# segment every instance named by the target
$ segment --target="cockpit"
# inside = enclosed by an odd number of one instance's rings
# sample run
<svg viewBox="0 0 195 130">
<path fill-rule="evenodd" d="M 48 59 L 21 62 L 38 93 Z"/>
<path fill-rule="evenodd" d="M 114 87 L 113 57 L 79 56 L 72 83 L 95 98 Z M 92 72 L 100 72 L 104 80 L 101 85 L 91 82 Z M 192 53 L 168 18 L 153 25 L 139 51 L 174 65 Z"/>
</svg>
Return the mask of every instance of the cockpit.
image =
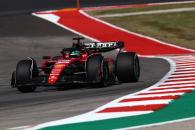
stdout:
<svg viewBox="0 0 195 130">
<path fill-rule="evenodd" d="M 61 52 L 64 58 L 77 58 L 81 56 L 81 50 L 80 49 L 72 48 L 64 48 Z"/>
</svg>

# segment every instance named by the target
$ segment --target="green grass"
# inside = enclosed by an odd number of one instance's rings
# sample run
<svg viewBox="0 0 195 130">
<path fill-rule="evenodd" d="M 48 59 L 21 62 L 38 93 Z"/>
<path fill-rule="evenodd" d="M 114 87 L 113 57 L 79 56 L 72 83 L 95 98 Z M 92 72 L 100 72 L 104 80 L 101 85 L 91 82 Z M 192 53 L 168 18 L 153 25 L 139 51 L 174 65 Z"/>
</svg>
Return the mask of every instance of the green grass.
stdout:
<svg viewBox="0 0 195 130">
<path fill-rule="evenodd" d="M 195 49 L 195 11 L 191 11 L 191 12 L 174 13 L 160 14 L 153 14 L 147 15 L 131 16 L 119 17 L 105 18 L 101 18 L 104 20 L 108 22 L 126 29 L 135 32 L 149 36 L 153 37 L 166 42 L 189 48 Z M 94 12 L 91 14 L 106 14 L 117 13 L 126 12 L 124 13 L 135 11 L 152 10 L 156 9 L 169 8 L 174 7 L 172 8 L 187 7 L 195 7 L 195 4 L 180 4 L 178 5 L 171 5 L 152 7 L 138 8 L 134 9 L 130 8 L 126 9 L 119 9 Z"/>
<path fill-rule="evenodd" d="M 192 3 L 188 4 L 174 4 L 166 5 L 152 6 L 138 7 L 134 8 L 118 9 L 112 9 L 102 10 L 92 11 L 88 11 L 89 14 L 94 15 L 102 15 L 107 14 L 122 13 L 132 12 L 145 11 L 158 10 L 167 9 L 182 8 L 191 7 L 195 7 L 195 3 Z"/>
</svg>

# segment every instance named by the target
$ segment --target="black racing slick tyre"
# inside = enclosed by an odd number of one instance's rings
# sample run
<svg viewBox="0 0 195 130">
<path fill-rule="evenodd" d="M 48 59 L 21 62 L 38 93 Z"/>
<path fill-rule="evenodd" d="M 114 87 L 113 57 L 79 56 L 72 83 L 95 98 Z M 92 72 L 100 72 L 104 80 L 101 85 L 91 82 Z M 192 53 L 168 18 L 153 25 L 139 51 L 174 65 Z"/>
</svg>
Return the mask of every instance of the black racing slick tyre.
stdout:
<svg viewBox="0 0 195 130">
<path fill-rule="evenodd" d="M 38 71 L 36 63 L 34 60 L 22 60 L 18 62 L 16 69 L 16 74 L 15 72 L 16 80 L 16 84 L 19 91 L 23 93 L 32 92 L 34 92 L 36 88 L 36 86 L 27 84 L 33 79 L 33 78 L 38 76 Z"/>
<path fill-rule="evenodd" d="M 132 52 L 121 52 L 117 55 L 116 62 L 116 74 L 119 81 L 119 82 L 123 83 L 128 82 L 137 82 L 139 80 L 140 72 L 140 68 L 139 59 L 136 53 Z"/>
<path fill-rule="evenodd" d="M 87 80 L 91 83 L 93 83 L 93 86 L 96 87 L 104 87 L 108 86 L 109 73 L 108 72 L 108 66 L 101 55 L 95 55 L 90 57 L 89 57 L 86 64 L 86 68 Z"/>
<path fill-rule="evenodd" d="M 12 73 L 11 82 L 11 87 L 13 87 L 14 88 L 16 84 L 15 72 Z"/>
</svg>

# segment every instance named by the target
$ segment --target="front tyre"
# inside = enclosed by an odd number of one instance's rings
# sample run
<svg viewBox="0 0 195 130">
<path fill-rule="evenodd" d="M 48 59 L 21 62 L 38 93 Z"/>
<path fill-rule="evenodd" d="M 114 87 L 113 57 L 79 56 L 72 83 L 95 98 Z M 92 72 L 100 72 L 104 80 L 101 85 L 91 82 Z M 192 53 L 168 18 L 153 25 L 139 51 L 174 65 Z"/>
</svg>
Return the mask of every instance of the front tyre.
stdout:
<svg viewBox="0 0 195 130">
<path fill-rule="evenodd" d="M 137 82 L 139 80 L 140 72 L 140 68 L 139 59 L 136 53 L 132 52 L 121 52 L 117 55 L 116 64 L 116 74 L 119 81 L 119 82 L 123 83 L 128 82 Z"/>
<path fill-rule="evenodd" d="M 34 92 L 36 88 L 36 86 L 27 84 L 34 78 L 38 76 L 38 71 L 36 63 L 34 60 L 22 60 L 20 61 L 19 61 L 16 68 L 16 72 L 15 75 L 17 88 L 20 92 L 24 93 L 29 92 Z"/>
</svg>

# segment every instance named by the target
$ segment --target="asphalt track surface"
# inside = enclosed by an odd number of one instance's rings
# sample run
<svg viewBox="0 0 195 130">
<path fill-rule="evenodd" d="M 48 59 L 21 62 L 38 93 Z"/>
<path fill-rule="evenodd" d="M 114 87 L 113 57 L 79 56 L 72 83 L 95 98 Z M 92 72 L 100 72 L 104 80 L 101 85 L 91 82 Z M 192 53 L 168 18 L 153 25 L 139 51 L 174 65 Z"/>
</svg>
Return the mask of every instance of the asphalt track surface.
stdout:
<svg viewBox="0 0 195 130">
<path fill-rule="evenodd" d="M 31 56 L 40 61 L 40 57 L 43 55 L 53 55 L 60 51 L 64 47 L 70 46 L 72 42 L 72 37 L 76 35 L 41 19 L 31 16 L 27 10 L 25 13 L 20 13 L 16 15 L 5 15 L 7 12 L 4 11 L 4 16 L 0 16 L 0 88 L 0 129 L 6 129 L 12 127 L 27 125 L 32 125 L 58 119 L 65 118 L 87 112 L 96 108 L 106 103 L 124 95 L 132 93 L 148 87 L 160 80 L 169 70 L 169 65 L 166 61 L 159 59 L 140 58 L 141 66 L 141 77 L 139 83 L 131 83 L 116 85 L 104 88 L 92 88 L 89 86 L 80 86 L 82 87 L 75 86 L 74 88 L 62 91 L 56 90 L 56 88 L 40 88 L 34 93 L 23 94 L 9 87 L 11 73 L 14 69 L 19 59 L 23 59 L 27 56 Z M 13 3 L 10 7 L 18 7 L 23 8 L 14 4 L 14 0 L 5 1 L 8 2 Z M 43 9 L 46 7 L 35 7 L 31 4 L 32 9 Z M 1 0 L 0 5 L 0 10 L 2 10 L 2 5 Z M 12 9 L 8 10 L 8 14 L 13 11 Z M 110 56 L 115 52 L 111 52 Z M 25 10 L 28 5 L 23 9 Z M 45 3 L 43 4 L 50 5 Z"/>
</svg>

